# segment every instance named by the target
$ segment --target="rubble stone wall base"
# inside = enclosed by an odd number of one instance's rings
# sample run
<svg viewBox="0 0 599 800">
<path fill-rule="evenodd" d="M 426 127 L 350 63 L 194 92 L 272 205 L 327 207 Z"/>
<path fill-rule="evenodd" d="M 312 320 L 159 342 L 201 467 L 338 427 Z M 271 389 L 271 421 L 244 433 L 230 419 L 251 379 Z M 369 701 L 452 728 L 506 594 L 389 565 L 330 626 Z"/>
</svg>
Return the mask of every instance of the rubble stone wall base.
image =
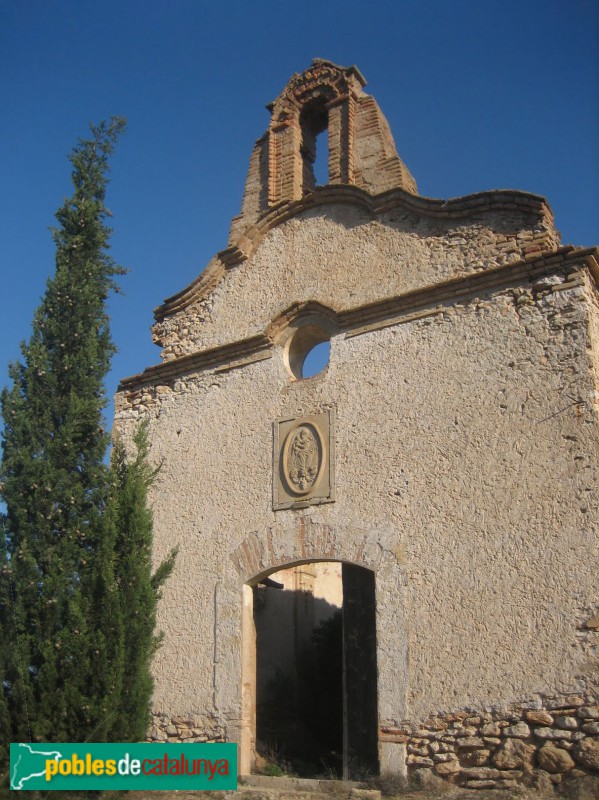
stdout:
<svg viewBox="0 0 599 800">
<path fill-rule="evenodd" d="M 217 723 L 207 724 L 206 718 L 193 715 L 185 716 L 175 716 L 171 717 L 164 713 L 158 712 L 152 712 L 152 721 L 147 738 L 148 742 L 219 743 L 227 741 L 224 726 Z"/>
<path fill-rule="evenodd" d="M 381 728 L 381 740 L 406 743 L 408 772 L 425 769 L 450 782 L 468 788 L 508 788 L 521 783 L 541 788 L 559 784 L 566 777 L 581 777 L 587 774 L 599 776 L 599 695 L 589 693 L 542 698 L 501 710 L 478 713 L 463 711 L 434 717 L 415 727 L 407 725 L 402 728 Z"/>
</svg>

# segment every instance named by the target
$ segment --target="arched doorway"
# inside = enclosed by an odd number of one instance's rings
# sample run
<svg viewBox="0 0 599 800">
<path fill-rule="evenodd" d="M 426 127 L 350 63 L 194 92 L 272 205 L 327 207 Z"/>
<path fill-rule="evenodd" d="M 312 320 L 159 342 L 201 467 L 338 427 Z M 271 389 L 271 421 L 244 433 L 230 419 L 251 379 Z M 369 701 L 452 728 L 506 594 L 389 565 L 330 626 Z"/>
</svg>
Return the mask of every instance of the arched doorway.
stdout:
<svg viewBox="0 0 599 800">
<path fill-rule="evenodd" d="M 378 772 L 376 632 L 375 575 L 371 570 L 352 564 L 335 561 L 304 561 L 273 570 L 244 585 L 244 654 L 243 697 L 244 719 L 241 760 L 242 773 L 252 770 L 275 774 L 289 772 L 302 777 L 358 779 Z"/>
</svg>

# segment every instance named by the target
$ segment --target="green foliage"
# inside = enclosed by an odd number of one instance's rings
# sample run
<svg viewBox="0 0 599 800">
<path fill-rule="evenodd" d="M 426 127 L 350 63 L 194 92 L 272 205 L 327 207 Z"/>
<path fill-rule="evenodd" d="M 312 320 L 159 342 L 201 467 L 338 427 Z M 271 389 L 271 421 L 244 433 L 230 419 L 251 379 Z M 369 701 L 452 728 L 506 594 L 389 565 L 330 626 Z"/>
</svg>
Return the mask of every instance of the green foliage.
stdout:
<svg viewBox="0 0 599 800">
<path fill-rule="evenodd" d="M 56 271 L 34 316 L 31 339 L 22 345 L 22 361 L 10 365 L 12 388 L 2 391 L 1 409 L 5 427 L 1 468 L 2 498 L 6 504 L 6 519 L 10 604 L 3 603 L 3 630 L 13 643 L 4 674 L 13 740 L 68 740 L 90 729 L 97 711 L 85 685 L 93 663 L 90 625 L 83 588 L 89 579 L 90 565 L 103 536 L 109 474 L 103 460 L 109 441 L 101 416 L 105 403 L 103 380 L 114 352 L 105 305 L 109 291 L 115 287 L 114 277 L 124 272 L 107 254 L 110 230 L 104 222 L 109 213 L 104 204 L 109 156 L 125 122 L 115 119 L 92 128 L 92 139 L 80 140 L 70 157 L 74 192 L 55 215 L 60 225 L 52 231 L 56 247 Z"/>
<path fill-rule="evenodd" d="M 135 458 L 128 462 L 124 445 L 116 440 L 112 456 L 112 490 L 110 508 L 115 531 L 116 581 L 119 590 L 120 612 L 123 622 L 124 649 L 127 655 L 123 670 L 123 683 L 120 705 L 111 731 L 115 741 L 144 738 L 149 722 L 149 706 L 153 687 L 150 669 L 151 659 L 161 640 L 154 635 L 157 605 L 161 587 L 171 573 L 175 563 L 176 549 L 172 550 L 167 559 L 158 566 L 156 572 L 152 575 L 152 515 L 148 505 L 148 491 L 158 471 L 148 465 L 148 426 L 144 422 L 133 439 L 136 450 Z"/>
<path fill-rule="evenodd" d="M 105 303 L 110 292 L 117 289 L 115 277 L 125 272 L 108 254 L 111 230 L 105 223 L 110 213 L 104 204 L 109 159 L 125 121 L 117 118 L 92 128 L 92 137 L 80 141 L 71 154 L 73 194 L 55 214 L 59 224 L 52 232 L 56 247 L 56 270 L 35 313 L 30 341 L 21 345 L 22 359 L 10 366 L 11 388 L 3 390 L 0 401 L 4 432 L 0 477 L 0 495 L 6 506 L 0 556 L 0 767 L 9 741 L 135 740 L 144 737 L 151 689 L 149 662 L 156 645 L 153 631 L 159 587 L 172 568 L 172 558 L 152 576 L 150 561 L 152 526 L 146 500 L 152 474 L 146 464 L 147 431 L 139 432 L 136 461 L 129 465 L 119 444 L 111 469 L 103 462 L 110 441 L 101 415 L 106 404 L 104 381 L 114 351 Z"/>
</svg>

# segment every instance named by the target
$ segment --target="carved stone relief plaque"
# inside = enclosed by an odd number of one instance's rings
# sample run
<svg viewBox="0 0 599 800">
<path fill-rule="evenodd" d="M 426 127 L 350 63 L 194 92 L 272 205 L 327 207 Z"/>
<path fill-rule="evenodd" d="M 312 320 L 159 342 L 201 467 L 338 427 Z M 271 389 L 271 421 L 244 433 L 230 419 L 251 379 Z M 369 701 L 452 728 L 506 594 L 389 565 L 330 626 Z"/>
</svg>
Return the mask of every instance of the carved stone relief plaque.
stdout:
<svg viewBox="0 0 599 800">
<path fill-rule="evenodd" d="M 281 420 L 273 424 L 274 439 L 273 458 L 273 506 L 274 510 L 302 507 L 306 505 L 334 501 L 333 472 L 334 466 L 332 433 L 333 425 L 333 410 L 299 418 Z"/>
</svg>

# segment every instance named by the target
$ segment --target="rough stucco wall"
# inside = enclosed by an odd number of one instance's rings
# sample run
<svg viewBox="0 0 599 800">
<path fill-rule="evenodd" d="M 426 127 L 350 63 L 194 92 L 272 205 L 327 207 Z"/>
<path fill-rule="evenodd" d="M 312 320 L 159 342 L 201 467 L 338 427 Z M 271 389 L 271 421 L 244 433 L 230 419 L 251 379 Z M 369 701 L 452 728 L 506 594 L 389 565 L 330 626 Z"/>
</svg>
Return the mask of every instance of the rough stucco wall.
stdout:
<svg viewBox="0 0 599 800">
<path fill-rule="evenodd" d="M 250 532 L 296 525 L 300 516 L 326 523 L 337 531 L 340 553 L 353 528 L 386 532 L 385 559 L 377 573 L 377 631 L 379 651 L 379 712 L 382 721 L 422 720 L 439 711 L 507 704 L 546 691 L 577 691 L 588 655 L 576 634 L 586 612 L 597 600 L 597 421 L 591 407 L 595 388 L 589 357 L 589 328 L 583 287 L 553 293 L 534 301 L 524 287 L 458 303 L 439 316 L 349 338 L 334 337 L 328 371 L 307 381 L 291 382 L 278 347 L 270 359 L 228 372 L 191 375 L 129 411 L 121 401 L 116 424 L 125 431 L 145 412 L 152 418 L 152 459 L 164 462 L 155 491 L 156 558 L 178 543 L 181 551 L 175 573 L 165 588 L 159 625 L 167 635 L 155 663 L 157 711 L 197 716 L 197 725 L 235 737 L 240 718 L 241 580 L 228 556 Z M 336 406 L 336 502 L 299 511 L 271 511 L 272 421 L 326 409 Z M 308 220 L 274 232 L 249 270 L 234 272 L 225 291 L 242 298 L 248 326 L 268 317 L 281 298 L 268 302 L 256 280 L 276 294 L 277 269 L 285 276 L 287 292 L 295 279 L 313 296 L 329 284 L 322 252 L 315 256 L 316 226 L 331 228 L 328 219 Z M 339 304 L 383 287 L 390 295 L 392 279 L 403 292 L 418 279 L 430 284 L 441 269 L 458 270 L 465 257 L 453 261 L 451 248 L 435 262 L 419 238 L 393 269 L 365 276 L 360 288 L 351 286 L 359 263 L 373 265 L 372 251 L 394 255 L 385 234 L 376 243 L 359 228 L 346 247 L 338 236 L 337 270 L 354 257 L 345 286 L 338 278 L 329 294 L 342 293 Z M 204 341 L 215 341 L 226 333 L 213 322 Z"/>
<path fill-rule="evenodd" d="M 434 219 L 395 209 L 373 220 L 369 211 L 348 205 L 331 205 L 302 213 L 270 231 L 252 258 L 227 272 L 214 291 L 184 310 L 157 323 L 154 327 L 155 338 L 163 343 L 162 358 L 167 359 L 242 339 L 262 332 L 275 316 L 297 301 L 315 300 L 336 310 L 343 310 L 426 287 L 457 277 L 520 260 L 534 238 L 554 237 L 554 229 L 531 213 L 519 211 L 483 212 L 462 221 Z"/>
</svg>

